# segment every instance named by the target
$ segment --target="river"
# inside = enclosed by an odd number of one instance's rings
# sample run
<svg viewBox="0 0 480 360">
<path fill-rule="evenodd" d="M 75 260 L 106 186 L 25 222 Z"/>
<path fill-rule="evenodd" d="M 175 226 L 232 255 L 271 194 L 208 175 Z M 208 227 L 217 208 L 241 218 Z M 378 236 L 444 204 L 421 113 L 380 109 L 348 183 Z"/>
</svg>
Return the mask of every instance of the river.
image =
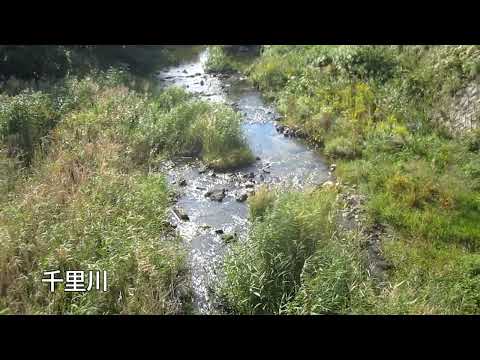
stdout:
<svg viewBox="0 0 480 360">
<path fill-rule="evenodd" d="M 248 233 L 248 204 L 236 200 L 238 193 L 257 188 L 263 184 L 299 189 L 320 184 L 329 179 L 328 166 L 322 156 L 300 139 L 285 136 L 276 131 L 275 125 L 278 115 L 273 107 L 264 100 L 261 94 L 250 86 L 244 77 L 238 74 L 228 75 L 213 75 L 205 72 L 205 65 L 208 58 L 208 49 L 205 49 L 194 59 L 166 69 L 158 74 L 159 87 L 180 86 L 199 97 L 211 101 L 227 103 L 242 114 L 242 126 L 245 137 L 252 151 L 258 159 L 252 166 L 225 173 L 202 172 L 200 161 L 193 159 L 180 160 L 165 165 L 164 171 L 168 172 L 168 179 L 171 184 L 180 194 L 176 205 L 184 210 L 189 217 L 189 221 L 183 221 L 172 214 L 172 220 L 190 249 L 190 260 L 194 298 L 195 312 L 201 314 L 214 314 L 221 313 L 221 304 L 217 303 L 213 288 L 221 273 L 222 260 L 229 246 L 222 238 L 222 234 L 238 234 L 238 241 L 244 241 Z M 206 191 L 213 189 L 225 189 L 226 197 L 220 202 L 211 200 L 205 196 Z M 180 186 L 181 180 L 185 180 L 186 185 Z M 244 189 L 252 185 L 253 189 Z"/>
</svg>

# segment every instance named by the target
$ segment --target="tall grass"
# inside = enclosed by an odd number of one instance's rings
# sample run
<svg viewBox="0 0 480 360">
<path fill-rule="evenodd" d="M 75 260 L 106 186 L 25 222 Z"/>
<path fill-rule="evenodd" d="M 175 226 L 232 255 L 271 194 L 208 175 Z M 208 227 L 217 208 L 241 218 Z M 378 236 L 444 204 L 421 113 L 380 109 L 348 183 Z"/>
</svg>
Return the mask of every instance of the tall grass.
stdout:
<svg viewBox="0 0 480 360">
<path fill-rule="evenodd" d="M 358 185 L 358 189 L 368 196 L 366 206 L 370 222 L 384 223 L 393 226 L 396 241 L 385 244 L 385 256 L 396 264 L 390 273 L 391 285 L 356 309 L 386 313 L 478 313 L 480 304 L 477 289 L 478 246 L 480 242 L 480 190 L 477 171 L 480 160 L 477 143 L 478 134 L 473 133 L 463 137 L 452 137 L 432 121 L 435 111 L 446 106 L 450 95 L 474 79 L 479 50 L 478 46 L 269 46 L 247 72 L 251 80 L 265 93 L 275 100 L 286 124 L 303 130 L 312 141 L 322 146 L 327 156 L 338 165 L 336 173 L 344 182 Z M 287 303 L 284 308 L 301 312 L 319 298 L 324 299 L 323 288 L 340 290 L 344 274 L 351 274 L 342 259 L 351 264 L 357 251 L 355 245 L 325 252 L 336 253 L 335 257 L 318 258 L 318 266 L 312 265 L 305 272 L 310 280 L 305 282 L 317 287 L 318 293 L 305 285 L 300 292 L 299 285 L 283 289 L 284 300 L 266 305 L 266 297 L 256 298 L 245 284 L 258 284 L 259 280 L 248 278 L 248 272 L 257 273 L 249 268 L 236 284 L 233 274 L 228 279 L 234 310 L 242 312 L 251 312 L 261 308 L 275 313 Z M 345 309 L 355 310 L 350 293 L 345 292 L 334 302 L 327 301 L 325 306 L 313 307 L 315 312 Z M 247 254 L 262 253 L 252 239 L 243 252 Z M 271 264 L 258 273 L 264 277 L 277 265 Z M 278 220 L 267 216 L 265 221 L 278 226 Z M 248 255 L 251 262 L 258 267 L 255 255 Z M 293 220 L 288 231 L 295 231 L 297 225 Z M 257 207 L 253 199 L 251 212 L 256 213 Z M 228 267 L 234 275 L 234 267 L 231 259 Z M 311 222 L 323 223 L 325 219 L 317 218 Z M 291 240 L 302 238 L 296 232 Z M 266 210 L 259 206 L 260 215 Z M 253 240 L 260 236 L 252 233 Z"/>
<path fill-rule="evenodd" d="M 225 261 L 225 278 L 222 284 L 221 291 L 231 312 L 242 314 L 273 314 L 290 313 L 341 312 L 348 309 L 350 288 L 353 278 L 352 265 L 347 257 L 343 256 L 335 235 L 335 193 L 327 190 L 303 193 L 294 192 L 279 194 L 274 198 L 267 198 L 265 194 L 255 195 L 250 202 L 254 222 L 247 241 L 235 244 Z M 311 299 L 314 304 L 304 302 L 299 306 L 300 298 L 306 296 L 308 291 L 323 292 L 323 296 Z M 318 280 L 315 284 L 311 283 L 312 268 L 319 267 L 322 272 L 315 272 L 313 276 Z M 319 281 L 321 276 L 330 281 L 330 283 Z M 256 199 L 259 195 L 262 200 Z"/>
<path fill-rule="evenodd" d="M 49 147 L 36 152 L 30 167 L 30 176 L 22 178 L 10 188 L 11 193 L 3 202 L 0 216 L 1 228 L 0 282 L 1 286 L 0 307 L 6 313 L 56 313 L 87 314 L 126 313 L 177 313 L 186 311 L 189 295 L 185 251 L 179 241 L 165 223 L 168 200 L 166 184 L 161 175 L 150 175 L 135 162 L 132 124 L 143 113 L 144 97 L 122 86 L 100 85 L 91 79 L 72 83 L 69 98 L 77 105 L 71 106 L 51 132 Z M 109 287 L 107 292 L 69 293 L 63 291 L 63 285 L 54 293 L 50 293 L 42 281 L 43 272 L 49 270 L 103 270 L 108 272 Z"/>
<path fill-rule="evenodd" d="M 243 71 L 249 68 L 249 67 L 256 56 L 252 53 L 242 54 L 237 54 L 234 57 L 231 52 L 227 51 L 224 46 L 209 46 L 209 55 L 208 60 L 206 64 L 206 69 L 208 72 L 219 73 L 229 73 L 239 71 Z"/>
<path fill-rule="evenodd" d="M 243 137 L 239 115 L 225 105 L 217 104 L 211 104 L 193 99 L 180 89 L 170 88 L 157 99 L 151 106 L 148 116 L 141 120 L 139 124 L 139 130 L 150 146 L 173 155 L 197 156 L 201 158 L 212 168 L 219 170 L 227 170 L 248 164 L 253 161 L 253 156 Z"/>
<path fill-rule="evenodd" d="M 238 115 L 226 107 L 210 105 L 194 99 L 182 90 L 173 88 L 156 95 L 136 91 L 126 86 L 131 79 L 128 73 L 111 69 L 104 72 L 96 72 L 82 79 L 70 78 L 49 87 L 47 91 L 25 92 L 12 96 L 4 95 L 0 111 L 2 143 L 0 184 L 2 191 L 0 217 L 0 307 L 1 313 L 95 314 L 141 313 L 174 314 L 189 312 L 190 295 L 186 252 L 183 245 L 167 223 L 168 191 L 163 175 L 149 172 L 151 162 L 158 162 L 165 156 L 192 154 L 200 156 L 214 168 L 229 168 L 250 161 L 252 156 L 242 137 Z M 109 286 L 107 292 L 69 293 L 61 286 L 51 294 L 42 280 L 43 272 L 52 270 L 107 270 Z"/>
</svg>

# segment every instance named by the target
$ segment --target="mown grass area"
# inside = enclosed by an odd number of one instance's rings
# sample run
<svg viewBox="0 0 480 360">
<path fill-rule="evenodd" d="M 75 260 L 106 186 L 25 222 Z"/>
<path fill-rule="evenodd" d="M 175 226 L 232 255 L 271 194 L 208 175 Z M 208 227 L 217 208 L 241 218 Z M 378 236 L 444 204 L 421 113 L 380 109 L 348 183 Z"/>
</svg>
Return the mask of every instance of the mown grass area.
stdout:
<svg viewBox="0 0 480 360">
<path fill-rule="evenodd" d="M 369 221 L 389 224 L 395 230 L 396 240 L 384 244 L 385 256 L 395 265 L 388 275 L 393 286 L 370 299 L 370 312 L 393 313 L 478 313 L 480 309 L 479 277 L 480 259 L 480 170 L 479 133 L 475 132 L 462 136 L 452 136 L 433 120 L 436 112 L 448 106 L 450 95 L 479 76 L 480 47 L 473 46 L 268 46 L 259 58 L 246 70 L 252 82 L 276 103 L 284 116 L 284 122 L 291 127 L 302 129 L 311 141 L 322 146 L 325 153 L 337 166 L 337 174 L 344 183 L 359 185 L 359 191 L 367 195 Z M 247 312 L 259 309 L 277 313 L 281 302 L 270 304 L 267 299 L 270 295 L 261 295 L 261 301 L 245 288 L 251 297 L 239 311 Z M 294 221 L 285 229 L 294 233 L 285 237 L 285 242 L 295 242 L 303 236 L 293 230 L 298 226 Z M 253 257 L 262 256 L 262 249 L 250 244 L 243 251 Z M 279 227 L 279 218 L 268 217 L 270 224 L 256 225 L 258 229 Z M 278 235 L 270 232 L 260 236 L 253 230 L 252 239 L 263 236 L 266 241 L 276 241 Z M 292 285 L 277 292 L 288 299 L 292 299 Z M 276 268 L 274 263 L 258 271 L 264 277 Z M 231 285 L 227 293 L 237 299 L 247 299 L 237 295 L 238 289 Z M 341 311 L 364 311 L 351 303 Z M 282 256 L 298 257 L 296 250 L 286 250 Z M 309 262 L 300 257 L 298 261 L 309 269 Z M 347 298 L 352 295 L 337 293 L 339 297 Z M 311 221 L 321 223 L 325 221 L 319 217 Z M 321 234 L 315 236 L 320 243 L 323 239 Z M 346 251 L 355 254 L 355 246 Z"/>
<path fill-rule="evenodd" d="M 201 157 L 213 167 L 221 169 L 238 166 L 251 160 L 251 154 L 241 137 L 238 115 L 226 107 L 212 105 L 196 100 L 180 89 L 172 88 L 156 95 L 139 89 L 131 75 L 124 70 L 109 69 L 105 71 L 96 71 L 83 78 L 68 77 L 40 91 L 28 90 L 15 91 L 15 95 L 2 94 L 0 105 L 0 197 L 0 313 L 53 314 L 98 314 L 139 313 L 174 314 L 190 312 L 191 300 L 186 250 L 167 222 L 169 202 L 169 190 L 162 174 L 150 172 L 151 168 L 166 157 L 189 154 Z M 54 293 L 50 293 L 48 284 L 42 282 L 43 272 L 52 270 L 73 271 L 103 270 L 108 272 L 108 291 L 64 292 L 64 284 L 60 284 Z"/>
</svg>

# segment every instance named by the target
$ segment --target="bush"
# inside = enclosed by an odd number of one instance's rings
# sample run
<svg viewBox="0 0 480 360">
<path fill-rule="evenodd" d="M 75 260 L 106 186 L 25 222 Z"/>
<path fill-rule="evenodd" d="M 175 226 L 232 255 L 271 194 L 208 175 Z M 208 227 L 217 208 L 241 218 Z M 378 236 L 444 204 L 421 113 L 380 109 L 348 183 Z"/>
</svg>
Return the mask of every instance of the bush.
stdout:
<svg viewBox="0 0 480 360">
<path fill-rule="evenodd" d="M 251 74 L 251 78 L 253 82 L 257 85 L 259 89 L 267 91 L 274 91 L 279 89 L 286 84 L 291 75 L 293 69 L 289 67 L 285 60 L 281 58 L 271 57 L 267 59 L 256 65 L 254 69 Z"/>
<path fill-rule="evenodd" d="M 53 128 L 58 120 L 57 115 L 52 101 L 48 95 L 40 92 L 24 92 L 21 94 L 13 97 L 3 96 L 0 105 L 0 139 L 8 148 L 9 155 L 19 155 L 24 162 L 28 165 L 33 157 L 34 147 L 38 145 L 44 136 L 46 136 L 49 130 Z"/>
<path fill-rule="evenodd" d="M 151 147 L 155 147 L 160 151 L 164 151 L 172 155 L 199 156 L 211 167 L 220 170 L 230 169 L 249 164 L 254 160 L 253 156 L 246 143 L 242 134 L 239 115 L 226 106 L 210 104 L 192 99 L 182 90 L 172 88 L 167 90 L 156 99 L 155 103 L 151 106 L 149 114 L 141 119 L 139 125 L 141 133 Z"/>
<path fill-rule="evenodd" d="M 363 80 L 371 80 L 385 82 L 393 77 L 397 64 L 394 56 L 389 50 L 379 46 L 367 46 L 357 46 L 350 52 L 339 52 L 339 56 L 335 59 L 335 63 L 349 76 L 356 77 Z"/>
<path fill-rule="evenodd" d="M 291 314 L 309 315 L 314 314 L 329 314 L 362 313 L 371 310 L 374 296 L 373 287 L 369 282 L 363 268 L 359 251 L 353 238 L 344 236 L 342 237 L 336 236 L 332 237 L 332 241 L 320 247 L 311 258 L 307 260 L 301 276 L 301 285 L 295 297 L 286 307 L 286 313 Z"/>
<path fill-rule="evenodd" d="M 262 186 L 256 191 L 254 195 L 249 197 L 248 201 L 250 216 L 251 220 L 261 220 L 267 211 L 269 209 L 273 206 L 276 199 L 278 195 L 272 190 L 264 186 Z"/>
<path fill-rule="evenodd" d="M 254 217 L 254 223 L 246 242 L 237 243 L 226 257 L 225 264 L 225 279 L 221 291 L 225 298 L 229 309 L 233 312 L 242 314 L 263 313 L 281 313 L 296 294 L 301 285 L 302 277 L 305 267 L 311 256 L 325 246 L 331 239 L 334 227 L 330 214 L 334 201 L 335 193 L 323 191 L 317 191 L 308 194 L 292 193 L 283 194 L 264 210 L 263 217 Z M 252 212 L 258 212 L 258 205 Z M 261 199 L 265 199 L 265 195 L 261 195 Z M 252 203 L 258 204 L 258 199 Z"/>
<path fill-rule="evenodd" d="M 131 158 L 134 142 L 140 135 L 137 121 L 148 109 L 145 98 L 123 87 L 102 87 L 86 79 L 73 93 L 87 95 L 77 102 L 74 111 L 67 112 L 52 132 L 49 152 L 35 163 L 30 177 L 16 186 L 14 196 L 3 199 L 0 221 L 4 230 L 0 234 L 0 310 L 13 313 L 86 314 L 140 313 L 172 314 L 186 312 L 189 301 L 185 250 L 165 223 L 168 203 L 168 192 L 162 176 L 149 175 Z M 51 269 L 68 270 L 104 270 L 108 272 L 109 292 L 63 293 L 62 287 L 52 294 L 41 280 L 43 272 Z M 13 184 L 4 184 L 11 189 Z M 93 104 L 86 105 L 84 100 Z"/>
<path fill-rule="evenodd" d="M 114 175 L 89 178 L 66 203 L 58 202 L 57 194 L 46 191 L 38 195 L 33 194 L 34 187 L 25 193 L 24 202 L 10 205 L 3 210 L 2 222 L 8 232 L 2 235 L 0 264 L 1 274 L 0 282 L 5 292 L 0 300 L 0 308 L 6 308 L 15 313 L 80 314 L 142 313 L 177 313 L 183 311 L 175 296 L 175 288 L 180 287 L 185 271 L 185 253 L 176 239 L 159 239 L 159 235 L 167 233 L 164 223 L 167 195 L 165 184 L 162 178 L 141 176 L 127 177 Z M 93 291 L 81 294 L 63 292 L 63 285 L 54 293 L 50 293 L 41 279 L 43 272 L 52 269 L 65 270 L 103 270 L 108 272 L 108 293 Z"/>
<path fill-rule="evenodd" d="M 333 139 L 326 142 L 324 151 L 326 155 L 336 158 L 354 159 L 355 157 L 359 156 L 360 152 L 359 146 L 348 139 L 343 137 L 338 137 Z"/>
<path fill-rule="evenodd" d="M 209 57 L 206 66 L 207 71 L 212 72 L 231 72 L 235 69 L 231 62 L 230 58 L 221 46 L 212 46 L 209 50 Z"/>
<path fill-rule="evenodd" d="M 257 54 L 255 51 L 249 51 L 245 53 L 239 53 L 230 49 L 233 46 L 209 46 L 209 56 L 206 65 L 206 72 L 229 73 L 240 71 L 247 71 Z"/>
</svg>

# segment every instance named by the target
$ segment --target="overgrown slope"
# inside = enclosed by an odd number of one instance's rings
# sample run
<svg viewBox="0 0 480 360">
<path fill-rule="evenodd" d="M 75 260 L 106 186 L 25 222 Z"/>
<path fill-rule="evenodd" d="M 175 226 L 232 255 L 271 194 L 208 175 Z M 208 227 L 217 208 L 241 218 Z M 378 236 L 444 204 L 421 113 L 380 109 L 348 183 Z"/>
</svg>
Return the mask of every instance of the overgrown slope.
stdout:
<svg viewBox="0 0 480 360">
<path fill-rule="evenodd" d="M 459 135 L 451 135 L 436 116 L 439 110 L 448 108 L 450 98 L 456 91 L 477 80 L 480 69 L 480 48 L 476 46 L 266 46 L 262 55 L 246 71 L 254 84 L 275 102 L 284 116 L 283 123 L 308 135 L 308 140 L 319 145 L 330 159 L 337 164 L 336 174 L 342 182 L 358 186 L 359 191 L 367 196 L 367 208 L 370 223 L 384 223 L 394 228 L 396 241 L 384 242 L 384 255 L 394 266 L 389 272 L 390 288 L 370 300 L 370 312 L 401 313 L 478 313 L 480 309 L 480 220 L 480 134 L 478 130 Z M 244 289 L 246 295 L 238 298 L 238 288 L 232 279 L 243 276 L 227 263 L 230 273 L 227 293 L 233 304 L 246 299 L 239 311 L 250 312 L 262 309 L 272 312 L 280 312 L 279 304 L 285 304 L 300 294 L 305 285 L 314 293 L 323 289 L 324 281 L 333 281 L 334 273 L 323 279 L 321 267 L 313 271 L 313 277 L 320 276 L 323 281 L 309 282 L 300 278 L 286 289 L 264 294 L 253 288 Z M 263 250 L 255 245 L 257 241 L 275 243 L 278 235 L 286 242 L 296 242 L 309 236 L 321 243 L 323 238 L 307 226 L 300 234 L 286 235 L 301 223 L 292 220 L 284 234 L 268 233 L 261 229 L 282 229 L 274 210 L 263 223 L 254 225 L 251 242 L 241 251 L 260 257 Z M 287 257 L 309 269 L 311 261 L 289 248 L 276 248 L 269 256 Z M 256 288 L 266 289 L 268 276 L 277 266 L 265 264 L 263 270 L 253 271 L 249 276 L 260 276 Z M 297 217 L 295 205 L 287 207 L 291 200 L 283 199 L 276 205 L 285 218 Z M 333 292 L 319 296 L 351 298 L 353 289 L 349 292 L 334 288 Z M 343 312 L 364 311 L 344 299 L 343 304 L 350 304 L 336 309 Z M 270 306 L 271 297 L 283 300 Z M 227 55 L 222 55 L 230 64 L 234 64 Z M 325 219 L 311 219 L 321 224 Z M 321 297 L 313 301 L 323 301 Z"/>
<path fill-rule="evenodd" d="M 112 68 L 106 71 L 95 71 L 82 78 L 70 76 L 50 84 L 41 91 L 26 89 L 0 94 L 0 312 L 28 314 L 109 314 L 129 313 L 177 314 L 190 311 L 189 276 L 185 248 L 167 220 L 171 197 L 163 174 L 153 171 L 164 158 L 187 154 L 198 156 L 215 168 L 228 168 L 250 161 L 252 156 L 241 135 L 238 115 L 225 106 L 215 106 L 195 99 L 180 89 L 172 88 L 157 95 L 137 90 L 130 73 Z M 56 292 L 50 293 L 48 284 L 42 282 L 44 271 L 61 271 L 57 277 L 65 278 L 65 271 L 84 271 L 88 279 L 88 271 L 107 271 L 108 288 L 106 292 L 93 289 L 86 292 L 65 292 L 65 283 L 57 284 Z"/>
</svg>

